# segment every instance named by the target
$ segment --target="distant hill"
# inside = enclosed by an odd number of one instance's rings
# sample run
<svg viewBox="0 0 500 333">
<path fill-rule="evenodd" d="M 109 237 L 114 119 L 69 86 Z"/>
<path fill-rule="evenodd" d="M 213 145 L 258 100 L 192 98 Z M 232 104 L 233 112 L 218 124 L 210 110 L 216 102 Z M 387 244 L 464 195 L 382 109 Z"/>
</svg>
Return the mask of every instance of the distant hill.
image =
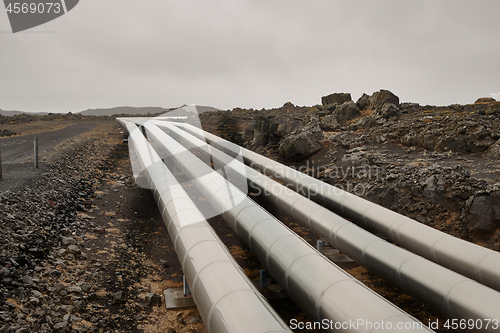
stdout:
<svg viewBox="0 0 500 333">
<path fill-rule="evenodd" d="M 25 112 L 17 111 L 7 111 L 0 109 L 0 115 L 3 116 L 14 116 L 19 114 L 23 114 Z"/>
<path fill-rule="evenodd" d="M 183 105 L 180 107 L 171 109 L 168 113 L 168 116 L 184 116 L 196 114 L 201 114 L 207 112 L 209 112 L 222 111 L 222 110 L 208 106 L 190 105 Z"/>
<path fill-rule="evenodd" d="M 123 106 L 121 107 L 117 107 L 105 109 L 90 109 L 76 113 L 86 116 L 109 116 L 125 114 L 126 115 L 147 115 L 148 113 L 153 114 L 163 113 L 169 111 L 169 109 L 158 107 L 131 107 Z"/>
<path fill-rule="evenodd" d="M 198 114 L 206 112 L 220 111 L 219 109 L 208 106 L 181 105 L 181 107 L 171 108 L 170 109 L 159 107 L 129 107 L 125 106 L 106 109 L 91 109 L 76 113 L 86 116 L 92 115 L 97 116 L 129 115 L 136 115 L 159 114 L 169 112 L 169 115 L 173 116 L 182 115 L 186 113 L 182 108 L 187 108 L 185 109 L 192 112 L 195 108 Z"/>
<path fill-rule="evenodd" d="M 146 107 L 130 107 L 126 106 L 102 109 L 90 109 L 83 111 L 76 112 L 73 114 L 79 114 L 85 116 L 102 116 L 125 115 L 145 115 L 150 114 L 157 115 L 162 113 L 174 111 L 171 115 L 184 115 L 185 111 L 181 108 L 185 107 L 192 112 L 192 110 L 196 109 L 197 113 L 200 114 L 205 112 L 220 111 L 219 109 L 207 106 L 202 106 L 184 105 L 178 108 Z M 0 109 L 0 116 L 13 116 L 21 114 L 36 115 L 48 115 L 48 112 L 33 113 L 35 112 L 7 111 Z"/>
<path fill-rule="evenodd" d="M 33 112 L 15 111 L 8 111 L 0 109 L 0 115 L 3 116 L 14 116 L 22 114 L 29 115 L 33 115 L 42 116 L 50 114 L 47 112 L 39 112 L 37 113 Z"/>
</svg>

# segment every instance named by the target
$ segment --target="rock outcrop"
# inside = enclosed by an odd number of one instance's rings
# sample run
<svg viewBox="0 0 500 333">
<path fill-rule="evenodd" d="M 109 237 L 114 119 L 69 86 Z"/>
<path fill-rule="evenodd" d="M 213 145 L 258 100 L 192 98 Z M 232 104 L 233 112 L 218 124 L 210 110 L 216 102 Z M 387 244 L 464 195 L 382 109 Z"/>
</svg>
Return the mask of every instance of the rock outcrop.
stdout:
<svg viewBox="0 0 500 333">
<path fill-rule="evenodd" d="M 395 105 L 391 103 L 385 103 L 380 110 L 375 111 L 374 115 L 376 119 L 377 118 L 381 118 L 379 117 L 386 119 L 394 118 L 398 118 L 401 116 L 401 112 L 399 108 Z"/>
<path fill-rule="evenodd" d="M 334 104 L 342 104 L 346 102 L 352 101 L 351 94 L 349 93 L 335 93 L 322 97 L 322 106 L 326 106 Z"/>
<path fill-rule="evenodd" d="M 267 145 L 269 137 L 269 122 L 270 124 L 269 118 L 265 117 L 256 121 L 255 122 L 252 127 L 253 127 L 253 142 L 255 147 L 258 147 Z"/>
<path fill-rule="evenodd" d="M 380 90 L 380 91 L 373 93 L 371 97 L 369 98 L 370 100 L 370 104 L 369 108 L 375 110 L 379 110 L 387 103 L 391 103 L 398 107 L 399 107 L 399 97 L 395 95 L 391 92 L 387 90 Z"/>
<path fill-rule="evenodd" d="M 370 96 L 366 95 L 368 94 L 363 93 L 363 95 L 357 100 L 356 104 L 360 110 L 365 110 L 370 104 Z"/>
<path fill-rule="evenodd" d="M 375 125 L 376 122 L 374 117 L 370 116 L 366 117 L 364 117 L 359 120 L 355 123 L 350 125 L 349 128 L 349 129 L 354 131 L 360 129 L 368 129 Z"/>
<path fill-rule="evenodd" d="M 486 191 L 486 193 L 480 193 L 470 198 L 467 203 L 465 216 L 466 220 L 466 224 L 469 234 L 470 235 L 475 238 L 480 238 L 484 236 L 489 236 L 500 224 L 500 194 L 495 191 Z"/>
<path fill-rule="evenodd" d="M 475 101 L 475 104 L 480 103 L 493 103 L 497 101 L 493 98 L 489 97 L 483 97 L 485 98 L 480 98 Z"/>
<path fill-rule="evenodd" d="M 249 125 L 249 128 L 253 128 L 253 142 L 255 147 L 265 146 L 269 143 L 276 143 L 286 134 L 294 131 L 302 126 L 302 120 L 297 119 L 288 117 L 280 116 L 276 117 L 272 116 L 267 116 L 259 119 L 255 121 L 253 125 Z"/>
<path fill-rule="evenodd" d="M 337 129 L 340 126 L 335 117 L 335 115 L 331 114 L 326 116 L 321 120 L 320 127 L 325 131 L 333 131 Z"/>
<path fill-rule="evenodd" d="M 344 103 L 340 106 L 335 109 L 335 110 L 332 114 L 336 119 L 338 123 L 342 125 L 351 120 L 360 116 L 360 111 L 357 105 L 353 101 L 349 101 Z"/>
<path fill-rule="evenodd" d="M 279 156 L 286 161 L 295 161 L 313 154 L 322 148 L 323 132 L 320 127 L 319 123 L 313 123 L 292 133 L 281 140 L 278 147 Z"/>
<path fill-rule="evenodd" d="M 407 102 L 405 103 L 401 103 L 399 107 L 403 114 L 404 113 L 409 113 L 413 114 L 414 113 L 419 112 L 420 106 L 418 103 L 411 103 Z"/>
<path fill-rule="evenodd" d="M 487 152 L 487 156 L 491 158 L 498 159 L 500 159 L 500 138 L 497 142 L 490 146 Z"/>
</svg>

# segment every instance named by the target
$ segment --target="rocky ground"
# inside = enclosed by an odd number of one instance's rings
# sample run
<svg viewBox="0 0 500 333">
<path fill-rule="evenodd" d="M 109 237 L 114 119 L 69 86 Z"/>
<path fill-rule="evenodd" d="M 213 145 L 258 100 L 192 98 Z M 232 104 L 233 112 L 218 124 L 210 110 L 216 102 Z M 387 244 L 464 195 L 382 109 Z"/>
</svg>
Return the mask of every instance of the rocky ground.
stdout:
<svg viewBox="0 0 500 333">
<path fill-rule="evenodd" d="M 150 191 L 136 187 L 133 180 L 127 146 L 121 128 L 113 121 L 103 121 L 92 130 L 56 147 L 47 157 L 48 171 L 35 175 L 25 188 L 0 192 L 0 221 L 4 232 L 0 234 L 0 332 L 206 332 L 196 308 L 167 311 L 163 305 L 163 289 L 182 286 L 182 271 Z M 390 93 L 381 93 L 365 96 L 355 103 L 345 94 L 337 94 L 324 99 L 325 106 L 297 107 L 290 103 L 273 110 L 251 110 L 235 109 L 229 112 L 211 112 L 200 115 L 204 128 L 225 138 L 283 162 L 332 184 L 337 185 L 436 228 L 493 249 L 500 250 L 499 234 L 500 212 L 500 169 L 498 163 L 500 120 L 495 101 L 483 101 L 467 106 L 433 107 L 398 103 Z M 442 318 L 439 314 L 360 267 L 349 267 L 348 272 L 420 320 Z M 238 262 L 252 279 L 257 279 L 261 265 L 235 236 L 221 218 L 215 217 L 209 221 Z M 5 120 L 0 129 L 19 135 L 37 133 L 63 124 L 56 120 L 51 123 L 21 121 L 10 124 Z M 317 237 L 262 199 L 254 198 L 309 242 L 315 244 Z M 295 318 L 307 320 L 302 311 L 287 299 L 270 301 L 285 321 Z"/>
<path fill-rule="evenodd" d="M 499 234 L 500 220 L 500 113 L 500 103 L 488 98 L 480 99 L 471 105 L 452 105 L 447 107 L 421 106 L 415 103 L 399 103 L 399 98 L 387 90 L 382 90 L 369 96 L 365 94 L 356 102 L 351 101 L 350 94 L 333 94 L 322 99 L 324 104 L 311 107 L 298 107 L 286 102 L 281 108 L 269 110 L 248 110 L 236 109 L 228 113 L 202 114 L 201 118 L 207 130 L 262 154 L 277 159 L 302 171 L 443 231 L 496 250 L 500 250 Z"/>
<path fill-rule="evenodd" d="M 133 180 L 127 144 L 121 141 L 125 136 L 120 127 L 113 121 L 100 124 L 91 131 L 57 146 L 43 158 L 50 166 L 49 171 L 33 176 L 28 185 L 15 191 L 3 190 L 0 195 L 0 222 L 5 231 L 0 236 L 0 332 L 166 332 L 171 333 L 206 332 L 196 308 L 167 311 L 164 306 L 163 289 L 182 287 L 182 270 L 165 227 L 150 191 L 136 186 Z M 262 266 L 248 251 L 219 216 L 209 220 L 233 255 L 251 278 L 257 279 Z M 289 299 L 273 301 L 282 317 L 305 319 L 304 314 Z M 18 132 L 39 126 L 32 123 L 29 127 L 16 126 Z"/>
<path fill-rule="evenodd" d="M 4 190 L 0 195 L 0 222 L 4 231 L 0 236 L 0 332 L 203 332 L 204 328 L 195 309 L 168 312 L 160 306 L 163 288 L 182 286 L 182 274 L 163 224 L 156 209 L 150 191 L 137 188 L 132 181 L 127 146 L 121 142 L 123 135 L 116 122 L 105 122 L 89 132 L 74 139 L 51 152 L 52 159 L 50 171 L 34 177 L 26 187 L 17 191 Z"/>
</svg>

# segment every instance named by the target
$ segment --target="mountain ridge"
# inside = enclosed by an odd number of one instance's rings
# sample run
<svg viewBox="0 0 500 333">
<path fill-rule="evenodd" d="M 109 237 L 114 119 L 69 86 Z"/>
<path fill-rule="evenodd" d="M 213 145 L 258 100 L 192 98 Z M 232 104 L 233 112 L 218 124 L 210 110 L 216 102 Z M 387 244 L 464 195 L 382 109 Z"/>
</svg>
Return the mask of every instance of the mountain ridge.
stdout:
<svg viewBox="0 0 500 333">
<path fill-rule="evenodd" d="M 109 108 L 103 108 L 89 109 L 72 113 L 86 116 L 102 116 L 125 115 L 139 115 L 156 114 L 163 113 L 175 110 L 186 105 L 185 104 L 179 107 L 170 108 L 156 107 L 141 107 L 121 106 Z M 47 112 L 31 112 L 12 110 L 7 111 L 0 108 L 0 116 L 13 116 L 21 114 L 34 115 L 42 115 L 40 116 L 51 114 Z M 210 112 L 215 111 L 220 111 L 220 109 L 208 106 L 197 106 L 198 113 Z"/>
</svg>

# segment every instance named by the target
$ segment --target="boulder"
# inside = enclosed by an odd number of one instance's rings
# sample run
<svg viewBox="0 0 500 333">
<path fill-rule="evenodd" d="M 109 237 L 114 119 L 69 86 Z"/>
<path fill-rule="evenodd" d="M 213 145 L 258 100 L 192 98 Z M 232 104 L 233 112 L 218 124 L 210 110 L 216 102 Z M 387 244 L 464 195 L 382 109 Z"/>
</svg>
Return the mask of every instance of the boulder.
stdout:
<svg viewBox="0 0 500 333">
<path fill-rule="evenodd" d="M 270 127 L 270 131 L 274 131 L 270 135 L 270 141 L 275 141 L 288 134 L 293 132 L 298 129 L 302 126 L 303 122 L 302 120 L 296 118 L 284 117 L 280 117 L 278 118 L 274 118 L 272 122 Z"/>
<path fill-rule="evenodd" d="M 260 119 L 255 121 L 254 125 L 254 129 L 253 142 L 256 148 L 257 147 L 264 146 L 268 144 L 269 132 L 269 122 L 270 124 L 269 118 L 265 117 L 266 118 Z"/>
<path fill-rule="evenodd" d="M 485 137 L 478 139 L 474 141 L 469 150 L 473 153 L 476 153 L 484 151 L 488 149 L 495 144 L 495 140 L 489 136 L 485 136 Z"/>
<path fill-rule="evenodd" d="M 488 148 L 486 155 L 488 156 L 488 157 L 496 159 L 500 159 L 500 140 L 499 140 Z"/>
<path fill-rule="evenodd" d="M 301 129 L 294 132 L 281 140 L 278 147 L 278 152 L 280 157 L 287 161 L 294 161 L 311 155 L 318 151 L 322 148 L 323 132 L 318 122 L 308 125 Z"/>
<path fill-rule="evenodd" d="M 332 114 L 336 119 L 339 124 L 344 124 L 349 121 L 358 117 L 361 115 L 360 111 L 356 104 L 352 101 L 348 102 L 344 102 L 341 106 L 337 107 L 333 113 Z"/>
<path fill-rule="evenodd" d="M 370 98 L 367 94 L 363 93 L 363 95 L 357 100 L 356 104 L 360 110 L 365 110 L 370 104 Z"/>
<path fill-rule="evenodd" d="M 391 103 L 398 107 L 399 107 L 399 97 L 395 95 L 391 92 L 387 90 L 380 90 L 380 91 L 373 93 L 371 97 L 369 98 L 370 100 L 370 104 L 369 108 L 375 110 L 379 110 L 387 103 Z"/>
<path fill-rule="evenodd" d="M 375 121 L 374 117 L 370 116 L 366 117 L 364 117 L 355 123 L 349 126 L 349 129 L 355 131 L 359 129 L 368 129 L 374 126 L 375 125 Z"/>
<path fill-rule="evenodd" d="M 405 102 L 407 103 L 401 103 L 399 107 L 403 114 L 404 113 L 408 113 L 412 114 L 418 112 L 420 109 L 420 105 L 417 103 L 411 103 Z"/>
<path fill-rule="evenodd" d="M 267 116 L 256 120 L 252 126 L 248 128 L 248 132 L 253 128 L 253 142 L 255 147 L 265 146 L 269 143 L 278 142 L 284 135 L 288 134 L 301 127 L 303 123 L 303 121 L 299 119 L 287 116 Z M 252 134 L 245 132 L 245 136 L 250 137 Z"/>
<path fill-rule="evenodd" d="M 488 195 L 481 195 L 474 197 L 471 203 L 466 216 L 467 220 L 467 228 L 469 232 L 472 236 L 482 236 L 491 234 L 495 229 L 497 222 L 494 213 L 495 197 L 491 195 L 487 194 Z M 500 219 L 500 216 L 497 217 Z"/>
<path fill-rule="evenodd" d="M 320 124 L 321 128 L 325 131 L 333 131 L 339 127 L 339 124 L 333 114 L 329 115 L 328 115 L 323 118 Z"/>
<path fill-rule="evenodd" d="M 316 112 L 316 116 L 322 118 L 320 117 L 324 117 L 330 114 L 331 113 L 327 110 L 321 109 L 320 111 Z"/>
<path fill-rule="evenodd" d="M 387 119 L 394 118 L 398 118 L 401 116 L 401 112 L 399 108 L 395 105 L 391 103 L 385 103 L 380 110 L 377 110 L 374 114 L 375 118 L 379 118 L 381 117 Z"/>
<path fill-rule="evenodd" d="M 328 140 L 341 146 L 347 149 L 355 142 L 355 138 L 351 136 L 351 135 L 347 133 L 339 132 L 329 137 Z"/>
<path fill-rule="evenodd" d="M 254 133 L 256 126 L 255 122 L 250 122 L 245 128 L 244 136 L 245 140 L 250 141 L 248 140 L 253 140 L 254 136 Z"/>
<path fill-rule="evenodd" d="M 326 109 L 327 111 L 331 113 L 331 112 L 335 111 L 335 109 L 340 105 L 338 104 L 331 104 L 327 106 Z"/>
<path fill-rule="evenodd" d="M 480 98 L 476 100 L 474 104 L 481 103 L 490 103 L 495 102 L 497 101 L 493 98 L 489 97 L 483 97 L 485 98 Z"/>
<path fill-rule="evenodd" d="M 463 112 L 466 113 L 473 113 L 482 110 L 484 111 L 486 107 L 484 104 L 485 103 L 480 103 L 476 104 L 469 104 L 464 106 L 463 108 Z"/>
<path fill-rule="evenodd" d="M 322 104 L 323 106 L 327 106 L 333 104 L 342 104 L 349 101 L 352 101 L 350 93 L 335 93 L 322 97 Z"/>
</svg>

